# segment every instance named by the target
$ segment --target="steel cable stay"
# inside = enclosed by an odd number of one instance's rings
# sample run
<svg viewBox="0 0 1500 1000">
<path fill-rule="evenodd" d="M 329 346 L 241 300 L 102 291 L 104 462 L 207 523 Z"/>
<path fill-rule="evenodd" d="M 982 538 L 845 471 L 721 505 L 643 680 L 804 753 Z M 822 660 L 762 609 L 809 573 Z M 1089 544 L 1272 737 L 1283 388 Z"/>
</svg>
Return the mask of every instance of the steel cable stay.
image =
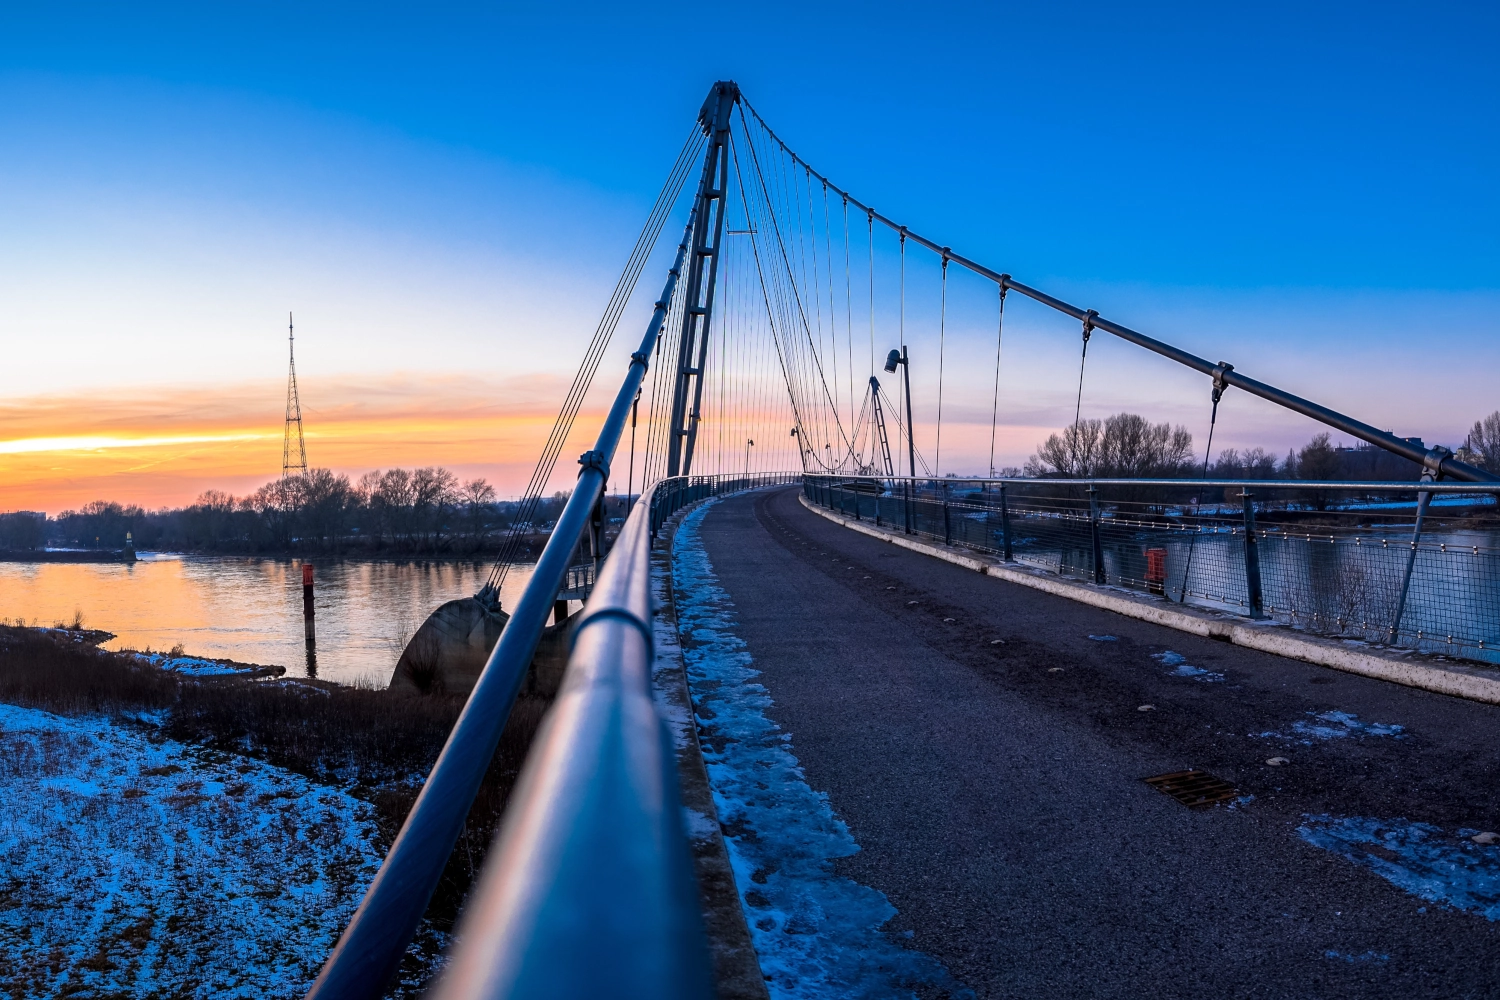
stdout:
<svg viewBox="0 0 1500 1000">
<path fill-rule="evenodd" d="M 777 358 L 786 384 L 795 422 L 794 429 L 799 438 L 799 453 L 805 456 L 806 449 L 804 440 L 805 428 L 792 375 L 786 363 L 785 352 L 782 347 L 781 339 L 777 334 L 775 321 L 757 239 L 752 237 L 751 244 L 762 296 L 765 304 L 771 339 L 776 348 Z M 745 196 L 743 173 L 735 144 L 731 141 L 730 148 L 736 167 L 736 174 L 742 201 L 748 208 L 749 203 Z M 764 177 L 760 175 L 763 186 Z M 805 466 L 805 457 L 801 463 Z"/>
<path fill-rule="evenodd" d="M 794 273 L 780 226 L 773 213 L 769 217 L 782 261 L 787 271 L 792 299 L 796 306 L 796 317 L 807 336 L 809 348 L 823 393 L 832 411 L 832 415 L 845 451 L 849 452 L 850 445 L 827 385 L 827 379 L 816 349 L 812 343 L 812 336 L 801 297 L 796 285 Z M 764 188 L 765 181 L 753 143 L 746 143 L 757 176 Z M 757 264 L 761 261 L 757 253 Z M 762 283 L 765 276 L 762 271 Z"/>
<path fill-rule="evenodd" d="M 639 236 L 576 374 L 524 493 L 515 519 L 492 569 L 478 595 L 483 602 L 498 606 L 501 588 L 509 567 L 518 555 L 522 539 L 528 531 L 543 492 L 604 354 L 659 234 L 676 202 L 694 161 L 705 141 L 696 127 L 684 144 Z"/>
</svg>

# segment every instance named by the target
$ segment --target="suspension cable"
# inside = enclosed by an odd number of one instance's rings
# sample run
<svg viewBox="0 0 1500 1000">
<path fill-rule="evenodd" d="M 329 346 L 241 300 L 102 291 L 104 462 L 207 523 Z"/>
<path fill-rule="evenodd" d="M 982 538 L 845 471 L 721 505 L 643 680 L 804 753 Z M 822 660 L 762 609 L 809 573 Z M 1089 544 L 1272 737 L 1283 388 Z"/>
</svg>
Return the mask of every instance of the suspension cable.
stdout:
<svg viewBox="0 0 1500 1000">
<path fill-rule="evenodd" d="M 873 211 L 867 211 L 867 245 L 868 249 L 869 303 L 870 366 L 870 377 L 875 376 L 874 315 L 874 286 Z"/>
<path fill-rule="evenodd" d="M 1202 474 L 1200 478 L 1207 480 L 1218 407 L 1223 393 L 1227 385 L 1224 380 L 1224 376 L 1233 366 L 1221 363 L 1220 370 L 1216 370 L 1211 396 L 1212 402 L 1211 409 L 1210 428 L 1208 433 Z M 1192 559 L 1198 530 L 1190 536 L 1189 548 L 1185 561 L 1182 582 L 1179 592 L 1179 603 L 1183 603 L 1188 586 Z M 1198 520 L 1202 496 L 1202 486 L 1194 496 L 1194 524 L 1201 530 Z"/>
<path fill-rule="evenodd" d="M 1003 318 L 1006 293 L 1006 287 L 1002 282 L 998 287 L 997 340 L 997 346 L 993 402 L 992 403 L 992 423 L 990 443 L 989 466 L 989 475 L 992 479 L 995 474 L 994 458 L 997 422 L 998 408 L 998 392 L 1003 331 Z"/>
<path fill-rule="evenodd" d="M 934 471 L 937 476 L 941 478 L 941 436 L 943 405 L 945 339 L 947 282 L 949 260 L 945 251 L 942 262 L 940 326 L 939 376 L 937 422 Z"/>
<path fill-rule="evenodd" d="M 1083 386 L 1087 352 L 1093 326 L 1092 320 L 1097 315 L 1091 309 L 1083 320 L 1082 333 L 1082 347 L 1075 414 L 1071 446 L 1074 469 L 1070 470 L 1075 476 L 1080 470 L 1080 438 L 1081 398 Z"/>
<path fill-rule="evenodd" d="M 904 228 L 900 231 L 900 276 L 899 315 L 898 328 L 903 360 L 907 370 L 903 373 L 905 379 L 910 380 L 909 355 L 907 351 L 904 330 L 906 258 L 906 232 Z M 905 414 L 905 404 L 906 394 L 902 394 L 902 414 L 911 417 Z M 906 422 L 909 428 L 914 428 L 914 416 Z M 911 448 L 915 450 L 914 438 L 910 438 Z M 915 478 L 915 469 L 911 468 L 909 474 Z"/>
</svg>

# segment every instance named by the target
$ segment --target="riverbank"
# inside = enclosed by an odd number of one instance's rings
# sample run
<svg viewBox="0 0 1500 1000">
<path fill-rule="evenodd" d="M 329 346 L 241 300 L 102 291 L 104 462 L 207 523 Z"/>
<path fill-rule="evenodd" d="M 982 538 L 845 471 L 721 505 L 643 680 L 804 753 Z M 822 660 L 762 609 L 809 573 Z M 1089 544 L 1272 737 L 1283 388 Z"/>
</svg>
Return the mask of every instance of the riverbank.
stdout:
<svg viewBox="0 0 1500 1000">
<path fill-rule="evenodd" d="M 350 687 L 315 680 L 173 669 L 170 655 L 109 652 L 57 630 L 0 626 L 0 792 L 13 821 L 0 839 L 8 864 L 0 870 L 0 979 L 24 986 L 22 994 L 299 996 L 305 991 L 390 845 L 462 707 L 462 699 Z M 523 694 L 515 706 L 489 772 L 401 974 L 400 996 L 416 996 L 430 979 L 548 702 Z"/>
<path fill-rule="evenodd" d="M 137 554 L 132 550 L 117 549 L 73 550 L 75 549 L 53 550 L 0 549 L 0 562 L 39 563 L 131 563 L 137 561 Z"/>
</svg>

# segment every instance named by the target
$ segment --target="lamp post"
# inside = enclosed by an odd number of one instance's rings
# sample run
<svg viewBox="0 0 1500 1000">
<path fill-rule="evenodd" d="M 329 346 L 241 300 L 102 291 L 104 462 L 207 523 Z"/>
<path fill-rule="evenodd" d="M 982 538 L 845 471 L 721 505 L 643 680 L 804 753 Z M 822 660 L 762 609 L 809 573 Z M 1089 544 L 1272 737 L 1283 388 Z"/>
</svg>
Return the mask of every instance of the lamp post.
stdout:
<svg viewBox="0 0 1500 1000">
<path fill-rule="evenodd" d="M 915 474 L 914 443 L 914 416 L 912 412 L 909 359 L 906 347 L 903 343 L 900 349 L 893 349 L 889 352 L 883 369 L 888 373 L 895 373 L 899 365 L 902 369 L 906 404 L 906 428 L 908 439 L 909 477 L 907 487 L 907 502 L 905 506 L 905 531 L 912 534 L 913 516 L 912 505 Z"/>
<path fill-rule="evenodd" d="M 753 439 L 747 439 L 746 444 L 745 467 L 745 477 L 748 481 L 750 449 L 755 445 Z"/>
</svg>

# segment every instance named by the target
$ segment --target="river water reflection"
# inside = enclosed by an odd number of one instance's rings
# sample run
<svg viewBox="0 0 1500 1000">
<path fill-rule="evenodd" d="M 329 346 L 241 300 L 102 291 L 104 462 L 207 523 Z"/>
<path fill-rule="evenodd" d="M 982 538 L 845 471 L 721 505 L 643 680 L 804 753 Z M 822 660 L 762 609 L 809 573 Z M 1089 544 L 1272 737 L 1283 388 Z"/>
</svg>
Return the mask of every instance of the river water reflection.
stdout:
<svg viewBox="0 0 1500 1000">
<path fill-rule="evenodd" d="M 387 684 L 406 639 L 438 604 L 475 593 L 490 569 L 487 563 L 315 560 L 315 639 L 310 645 L 303 620 L 301 561 L 143 553 L 136 564 L 0 563 L 0 618 L 47 625 L 69 621 L 81 610 L 87 627 L 105 629 L 118 635 L 105 647 L 166 650 L 180 643 L 189 654 L 284 666 L 291 676 L 313 675 L 339 683 Z M 512 608 L 531 575 L 531 565 L 512 567 L 502 592 L 502 606 Z"/>
</svg>

